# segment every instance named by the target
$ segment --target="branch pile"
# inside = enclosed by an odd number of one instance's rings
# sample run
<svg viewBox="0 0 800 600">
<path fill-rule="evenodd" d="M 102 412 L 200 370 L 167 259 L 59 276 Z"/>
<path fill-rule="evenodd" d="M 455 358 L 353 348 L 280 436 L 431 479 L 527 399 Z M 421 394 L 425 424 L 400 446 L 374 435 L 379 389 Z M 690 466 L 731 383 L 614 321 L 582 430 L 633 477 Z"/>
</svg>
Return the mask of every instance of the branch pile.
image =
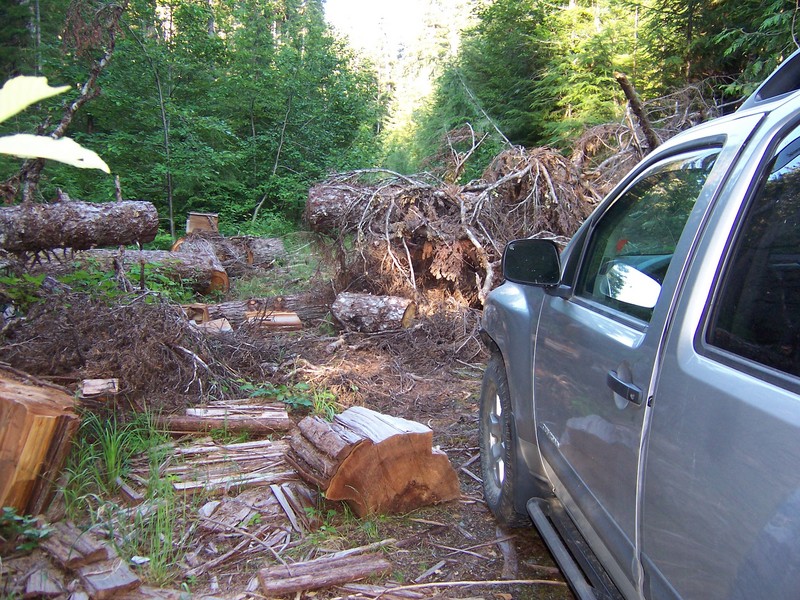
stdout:
<svg viewBox="0 0 800 600">
<path fill-rule="evenodd" d="M 477 307 L 498 281 L 499 263 L 505 244 L 512 239 L 534 235 L 566 241 L 593 209 L 596 197 L 572 163 L 555 151 L 543 148 L 531 150 L 515 147 L 499 155 L 488 168 L 482 181 L 465 186 L 439 184 L 423 178 L 416 179 L 385 171 L 358 171 L 335 176 L 310 189 L 305 217 L 309 227 L 316 232 L 337 235 L 341 243 L 340 270 L 345 279 L 339 284 L 354 286 L 375 294 L 414 296 L 427 289 L 443 289 Z M 354 236 L 355 252 L 344 250 L 345 236 Z"/>
</svg>

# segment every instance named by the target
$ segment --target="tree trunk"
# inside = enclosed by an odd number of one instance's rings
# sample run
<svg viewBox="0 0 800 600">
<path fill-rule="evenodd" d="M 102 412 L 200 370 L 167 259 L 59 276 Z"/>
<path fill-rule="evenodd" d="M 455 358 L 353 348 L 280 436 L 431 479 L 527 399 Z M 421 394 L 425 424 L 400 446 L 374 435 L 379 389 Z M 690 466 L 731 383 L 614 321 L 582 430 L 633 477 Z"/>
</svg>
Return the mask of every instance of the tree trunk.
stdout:
<svg viewBox="0 0 800 600">
<path fill-rule="evenodd" d="M 331 311 L 335 318 L 347 329 L 368 333 L 373 333 L 397 330 L 409 327 L 416 314 L 416 305 L 409 299 L 392 296 L 376 296 L 368 294 L 340 293 L 331 307 Z"/>
<path fill-rule="evenodd" d="M 303 322 L 321 319 L 325 317 L 330 310 L 329 305 L 319 298 L 310 294 L 293 295 L 259 298 L 242 301 L 234 301 L 206 306 L 210 319 L 225 318 L 236 328 L 249 319 L 267 316 L 276 312 L 290 311 L 296 313 Z"/>
<path fill-rule="evenodd" d="M 614 72 L 615 78 L 623 90 L 626 97 L 630 104 L 632 111 L 636 117 L 647 141 L 648 147 L 648 152 L 652 152 L 661 143 L 650 122 L 638 96 L 633 86 L 628 79 L 626 75 L 620 72 Z"/>
<path fill-rule="evenodd" d="M 116 270 L 115 265 L 121 264 L 125 271 L 134 282 L 140 281 L 141 263 L 154 265 L 159 273 L 176 281 L 182 281 L 197 293 L 206 294 L 215 291 L 228 292 L 229 282 L 227 274 L 215 255 L 182 253 L 156 250 L 130 251 L 121 253 L 115 250 L 96 249 L 75 253 L 75 262 L 83 266 L 95 265 L 104 270 Z M 63 264 L 53 270 L 63 269 Z M 44 270 L 51 270 L 46 265 Z M 145 285 L 147 276 L 145 273 Z"/>
<path fill-rule="evenodd" d="M 330 233 L 339 229 L 353 231 L 359 222 L 361 216 L 356 212 L 364 209 L 364 188 L 344 184 L 322 183 L 312 187 L 309 191 L 304 218 L 306 223 L 313 232 Z"/>
<path fill-rule="evenodd" d="M 81 250 L 97 247 L 126 245 L 138 242 L 143 243 L 152 241 L 158 232 L 158 214 L 152 203 L 143 201 L 129 201 L 99 204 L 75 201 L 50 204 L 25 203 L 20 205 L 0 208 L 0 248 L 12 252 L 34 252 L 57 248 L 69 248 Z"/>
<path fill-rule="evenodd" d="M 171 250 L 180 252 L 184 246 L 195 247 L 199 244 L 209 244 L 228 273 L 232 276 L 240 276 L 255 268 L 269 268 L 277 259 L 286 255 L 282 240 L 275 238 L 256 238 L 249 236 L 239 236 L 227 238 L 217 233 L 204 231 L 197 231 L 177 240 Z"/>
<path fill-rule="evenodd" d="M 362 407 L 352 407 L 336 417 L 335 422 L 329 423 L 317 417 L 304 418 L 292 433 L 290 440 L 291 447 L 286 459 L 303 478 L 325 490 L 325 497 L 331 500 L 345 500 L 359 517 L 379 513 L 404 513 L 425 505 L 452 500 L 460 496 L 458 479 L 445 454 L 437 449 L 432 449 L 432 431 L 422 424 L 378 413 Z"/>
</svg>

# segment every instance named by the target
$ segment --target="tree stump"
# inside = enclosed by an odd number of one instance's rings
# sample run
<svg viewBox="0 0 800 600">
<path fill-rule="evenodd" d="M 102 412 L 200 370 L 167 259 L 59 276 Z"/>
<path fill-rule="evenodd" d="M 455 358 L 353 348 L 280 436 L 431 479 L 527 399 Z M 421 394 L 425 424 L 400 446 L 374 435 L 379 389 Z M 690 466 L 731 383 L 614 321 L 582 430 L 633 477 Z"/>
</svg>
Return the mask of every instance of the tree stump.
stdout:
<svg viewBox="0 0 800 600">
<path fill-rule="evenodd" d="M 73 398 L 58 390 L 26 384 L 7 378 L 0 374 L 0 479 L 0 506 L 15 507 L 19 513 L 38 514 L 49 504 L 54 492 L 53 485 L 58 479 L 79 422 Z"/>
<path fill-rule="evenodd" d="M 398 330 L 409 327 L 416 314 L 416 306 L 414 302 L 406 298 L 391 296 L 379 296 L 367 294 L 345 293 L 340 293 L 331 307 L 332 314 L 345 328 L 366 333 L 374 333 Z"/>
<path fill-rule="evenodd" d="M 336 417 L 333 422 L 327 422 L 318 417 L 306 417 L 291 434 L 287 460 L 304 479 L 319 486 L 329 500 L 345 500 L 359 517 L 370 514 L 391 513 L 404 513 L 419 507 L 455 499 L 460 496 L 458 479 L 445 453 L 432 447 L 432 431 L 420 423 L 386 415 L 361 407 L 352 407 Z"/>
</svg>

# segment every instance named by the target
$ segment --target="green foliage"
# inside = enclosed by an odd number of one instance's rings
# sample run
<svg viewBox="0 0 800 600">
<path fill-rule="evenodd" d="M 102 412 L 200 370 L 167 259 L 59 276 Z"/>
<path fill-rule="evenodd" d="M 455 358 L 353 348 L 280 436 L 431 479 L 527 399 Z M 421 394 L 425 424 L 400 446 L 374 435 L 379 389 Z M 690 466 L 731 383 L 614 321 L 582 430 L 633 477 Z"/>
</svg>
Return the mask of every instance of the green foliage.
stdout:
<svg viewBox="0 0 800 600">
<path fill-rule="evenodd" d="M 35 517 L 17 514 L 16 508 L 5 506 L 0 513 L 0 547 L 8 545 L 13 552 L 28 552 L 38 547 L 39 543 L 48 537 L 52 531 L 50 527 L 37 521 Z"/>
<path fill-rule="evenodd" d="M 12 275 L 4 276 L 0 276 L 0 298 L 4 298 L 16 306 L 19 311 L 25 312 L 34 304 L 38 302 L 40 298 L 38 293 L 40 289 L 45 276 L 44 274 L 36 275 L 32 275 L 25 273 L 20 276 Z"/>
<path fill-rule="evenodd" d="M 277 385 L 270 383 L 255 384 L 248 382 L 241 382 L 239 386 L 240 391 L 252 398 L 269 398 L 287 405 L 289 411 L 310 412 L 327 420 L 332 421 L 338 411 L 335 394 L 327 389 L 314 388 L 310 385 L 304 382 Z"/>
</svg>

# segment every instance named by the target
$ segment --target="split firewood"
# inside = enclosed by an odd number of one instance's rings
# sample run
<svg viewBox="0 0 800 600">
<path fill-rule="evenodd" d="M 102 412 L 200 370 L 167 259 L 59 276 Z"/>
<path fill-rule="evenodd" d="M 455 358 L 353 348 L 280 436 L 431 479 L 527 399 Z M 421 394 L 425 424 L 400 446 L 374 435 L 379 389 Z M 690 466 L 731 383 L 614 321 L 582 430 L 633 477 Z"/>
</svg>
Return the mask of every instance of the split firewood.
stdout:
<svg viewBox="0 0 800 600">
<path fill-rule="evenodd" d="M 84 587 L 92 600 L 104 600 L 110 598 L 116 598 L 123 593 L 138 588 L 141 584 L 140 578 L 133 573 L 125 561 L 118 557 L 98 562 L 79 568 L 77 573 Z"/>
<path fill-rule="evenodd" d="M 377 296 L 368 294 L 340 293 L 331 307 L 332 314 L 345 328 L 366 333 L 373 333 L 398 330 L 408 328 L 411 324 L 416 314 L 416 306 L 414 302 L 406 298 L 391 296 Z"/>
<path fill-rule="evenodd" d="M 361 407 L 352 407 L 336 417 L 332 424 L 317 417 L 304 418 L 290 437 L 290 450 L 285 458 L 303 478 L 321 487 L 329 500 L 346 500 L 358 517 L 378 513 L 402 513 L 427 505 L 456 499 L 461 496 L 457 476 L 447 457 L 442 451 L 432 448 L 432 431 L 420 423 L 386 415 Z"/>
<path fill-rule="evenodd" d="M 53 482 L 57 481 L 79 423 L 74 399 L 63 392 L 52 388 L 23 384 L 0 374 L 0 423 L 4 424 L 0 432 L 0 506 L 15 507 L 19 513 L 38 514 L 50 503 L 54 493 Z"/>
<path fill-rule="evenodd" d="M 158 215 L 153 203 L 142 201 L 129 201 L 98 204 L 89 202 L 69 201 L 47 204 L 24 203 L 19 205 L 0 208 L 0 248 L 12 252 L 31 252 L 59 248 L 71 248 L 75 250 L 151 242 L 158 232 Z"/>
<path fill-rule="evenodd" d="M 389 574 L 393 565 L 380 554 L 367 554 L 340 558 L 323 558 L 305 562 L 282 565 L 261 569 L 258 573 L 262 591 L 269 597 L 281 596 L 309 590 L 318 589 L 355 581 L 372 576 Z"/>
<path fill-rule="evenodd" d="M 107 378 L 105 379 L 86 379 L 81 381 L 81 392 L 80 397 L 83 399 L 105 399 L 111 396 L 116 396 L 119 392 L 119 378 Z"/>
<path fill-rule="evenodd" d="M 51 598 L 63 594 L 65 588 L 62 575 L 51 569 L 43 568 L 33 572 L 27 579 L 23 598 Z"/>
<path fill-rule="evenodd" d="M 64 521 L 53 524 L 51 535 L 39 545 L 65 569 L 75 570 L 86 565 L 109 559 L 116 554 L 105 544 L 97 539 L 92 533 L 82 531 L 71 522 Z"/>
<path fill-rule="evenodd" d="M 187 216 L 186 227 L 186 231 L 187 235 L 197 232 L 218 232 L 219 218 L 218 213 L 211 213 L 189 212 Z"/>
</svg>

